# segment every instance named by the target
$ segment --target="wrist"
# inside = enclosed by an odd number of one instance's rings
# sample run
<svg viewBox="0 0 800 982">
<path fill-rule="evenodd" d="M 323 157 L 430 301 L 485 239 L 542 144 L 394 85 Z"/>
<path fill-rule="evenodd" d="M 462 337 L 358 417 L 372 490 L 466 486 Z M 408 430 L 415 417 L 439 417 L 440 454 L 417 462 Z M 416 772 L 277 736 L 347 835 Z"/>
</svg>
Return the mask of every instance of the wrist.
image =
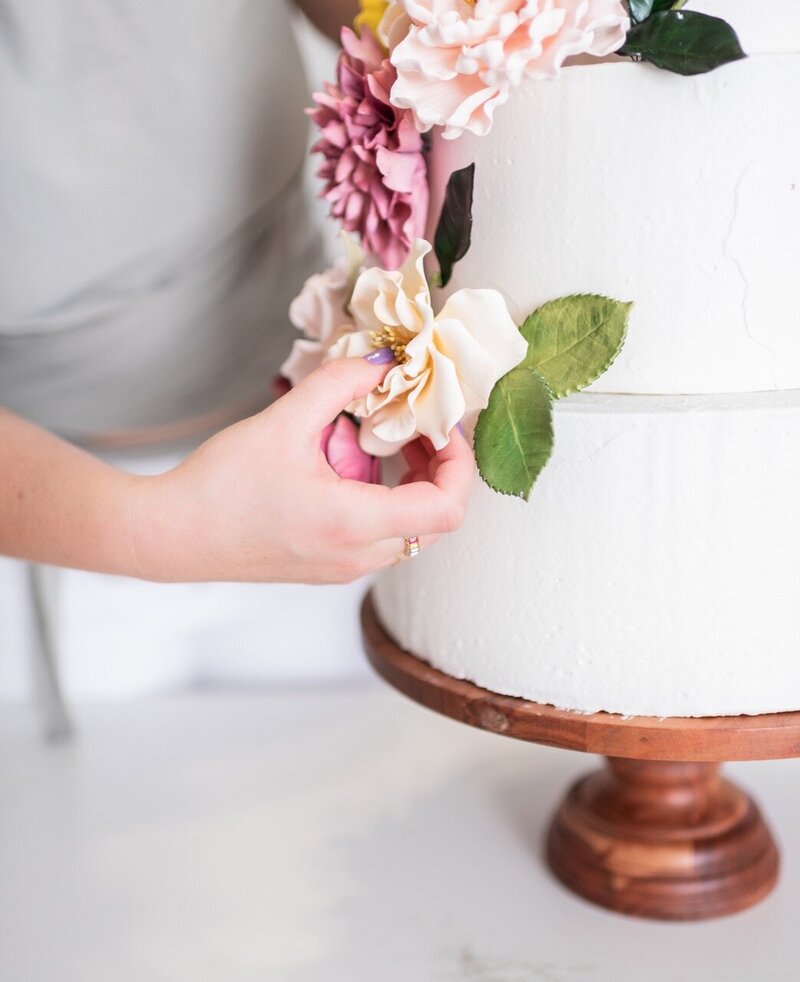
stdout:
<svg viewBox="0 0 800 982">
<path fill-rule="evenodd" d="M 185 536 L 181 535 L 180 514 L 175 508 L 172 490 L 172 471 L 162 475 L 142 477 L 131 475 L 127 501 L 127 553 L 128 575 L 139 579 L 157 582 L 179 582 L 187 579 L 183 558 Z"/>
</svg>

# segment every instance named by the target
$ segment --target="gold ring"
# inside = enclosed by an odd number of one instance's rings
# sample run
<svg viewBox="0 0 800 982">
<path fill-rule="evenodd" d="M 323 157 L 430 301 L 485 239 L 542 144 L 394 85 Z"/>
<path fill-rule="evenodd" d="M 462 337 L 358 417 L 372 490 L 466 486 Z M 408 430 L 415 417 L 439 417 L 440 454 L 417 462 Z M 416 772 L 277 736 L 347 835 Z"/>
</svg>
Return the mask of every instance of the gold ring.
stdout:
<svg viewBox="0 0 800 982">
<path fill-rule="evenodd" d="M 404 556 L 407 558 L 413 558 L 418 555 L 421 549 L 420 541 L 418 536 L 414 535 L 415 536 L 406 536 L 404 539 Z"/>
</svg>

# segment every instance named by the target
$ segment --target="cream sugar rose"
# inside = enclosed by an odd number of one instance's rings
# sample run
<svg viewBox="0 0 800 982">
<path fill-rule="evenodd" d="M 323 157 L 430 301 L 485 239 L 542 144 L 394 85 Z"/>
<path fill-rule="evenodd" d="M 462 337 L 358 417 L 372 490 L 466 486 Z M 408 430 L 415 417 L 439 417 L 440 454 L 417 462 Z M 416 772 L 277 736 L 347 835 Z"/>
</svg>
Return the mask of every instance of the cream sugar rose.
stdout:
<svg viewBox="0 0 800 982">
<path fill-rule="evenodd" d="M 363 357 L 381 347 L 390 347 L 397 361 L 378 388 L 349 406 L 348 411 L 360 419 L 360 445 L 365 452 L 379 456 L 389 456 L 420 435 L 426 436 L 437 450 L 447 445 L 450 432 L 466 414 L 485 408 L 495 383 L 523 360 L 529 348 L 497 291 L 463 289 L 452 294 L 436 314 L 432 308 L 430 292 L 423 264 L 432 246 L 417 239 L 401 269 L 392 272 L 377 267 L 359 268 L 366 257 L 350 242 L 350 260 L 344 262 L 327 273 L 310 279 L 290 311 L 294 321 L 308 336 L 295 342 L 292 354 L 283 367 L 282 373 L 293 385 L 328 358 Z"/>
<path fill-rule="evenodd" d="M 349 305 L 353 320 L 353 330 L 344 329 L 328 351 L 329 358 L 364 356 L 381 346 L 390 347 L 398 360 L 378 388 L 347 408 L 361 420 L 361 446 L 377 456 L 391 455 L 420 434 L 429 438 L 437 451 L 447 445 L 450 432 L 466 414 L 485 408 L 495 383 L 523 360 L 528 347 L 509 313 L 502 295 L 492 290 L 463 289 L 452 294 L 434 314 L 423 262 L 432 247 L 418 239 L 401 271 L 391 272 L 376 268 L 367 269 L 357 279 Z"/>
</svg>

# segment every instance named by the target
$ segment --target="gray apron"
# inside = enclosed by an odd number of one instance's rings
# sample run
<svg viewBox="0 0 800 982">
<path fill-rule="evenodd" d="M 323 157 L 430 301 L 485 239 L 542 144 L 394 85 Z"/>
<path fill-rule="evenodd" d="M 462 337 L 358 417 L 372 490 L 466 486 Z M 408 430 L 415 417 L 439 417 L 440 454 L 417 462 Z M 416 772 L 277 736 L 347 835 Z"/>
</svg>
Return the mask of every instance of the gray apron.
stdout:
<svg viewBox="0 0 800 982">
<path fill-rule="evenodd" d="M 64 435 L 86 443 L 138 439 L 137 435 L 215 427 L 264 405 L 270 399 L 271 381 L 294 339 L 286 309 L 305 277 L 322 263 L 321 244 L 309 219 L 300 178 L 307 144 L 303 109 L 308 97 L 286 3 L 275 0 L 0 0 L 0 404 Z"/>
</svg>

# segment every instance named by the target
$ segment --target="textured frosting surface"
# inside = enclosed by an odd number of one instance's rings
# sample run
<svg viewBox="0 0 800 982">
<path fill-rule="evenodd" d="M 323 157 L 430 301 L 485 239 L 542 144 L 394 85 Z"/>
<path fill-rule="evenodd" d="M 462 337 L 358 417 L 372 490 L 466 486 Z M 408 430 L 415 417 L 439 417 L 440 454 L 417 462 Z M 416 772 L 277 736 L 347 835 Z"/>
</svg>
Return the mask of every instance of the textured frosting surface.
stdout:
<svg viewBox="0 0 800 982">
<path fill-rule="evenodd" d="M 465 526 L 415 559 L 392 568 L 379 579 L 375 595 L 379 617 L 399 643 L 443 671 L 495 691 L 581 711 L 606 710 L 630 715 L 681 716 L 753 714 L 800 709 L 800 619 L 797 608 L 800 543 L 800 391 L 737 396 L 671 397 L 580 395 L 557 404 L 555 456 L 537 482 L 530 502 L 500 497 L 477 483 Z"/>
<path fill-rule="evenodd" d="M 627 60 L 566 69 L 556 82 L 529 82 L 514 91 L 485 139 L 468 135 L 450 142 L 435 138 L 431 157 L 433 216 L 438 217 L 444 187 L 452 170 L 476 162 L 473 244 L 456 269 L 448 291 L 465 286 L 499 288 L 519 320 L 545 301 L 570 293 L 597 292 L 636 303 L 627 344 L 616 364 L 593 387 L 593 391 L 633 393 L 713 393 L 800 388 L 800 127 L 789 122 L 800 118 L 800 54 L 759 55 L 690 80 Z M 762 4 L 730 3 L 729 7 L 761 9 L 740 20 L 764 29 Z M 734 9 L 723 14 L 734 22 Z"/>
</svg>

